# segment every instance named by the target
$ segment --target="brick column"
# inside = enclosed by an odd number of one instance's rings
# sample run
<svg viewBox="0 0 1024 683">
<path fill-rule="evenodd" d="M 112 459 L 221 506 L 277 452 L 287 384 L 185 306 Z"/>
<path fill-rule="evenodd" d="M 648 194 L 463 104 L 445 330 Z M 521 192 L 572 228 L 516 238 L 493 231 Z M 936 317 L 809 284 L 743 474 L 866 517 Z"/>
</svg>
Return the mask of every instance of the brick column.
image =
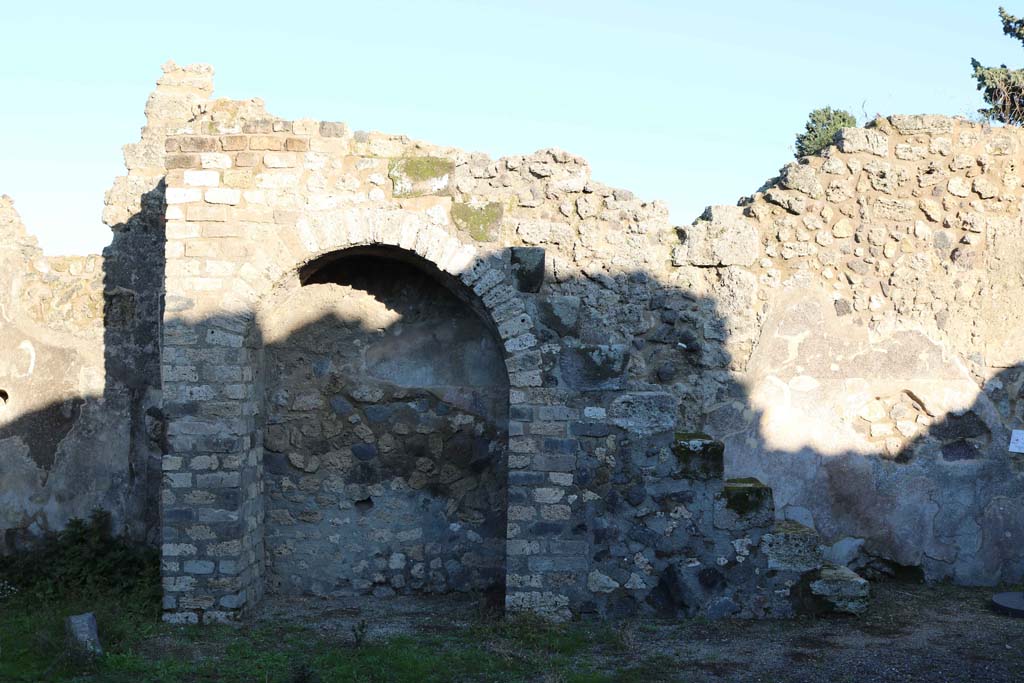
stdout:
<svg viewBox="0 0 1024 683">
<path fill-rule="evenodd" d="M 235 180 L 231 169 L 235 160 L 219 150 L 231 142 L 208 137 L 186 136 L 167 140 L 179 168 L 167 172 L 166 303 L 163 334 L 162 368 L 164 410 L 168 418 L 169 455 L 164 456 L 162 573 L 164 584 L 165 620 L 180 623 L 216 622 L 235 619 L 260 598 L 263 588 L 262 443 L 256 418 L 261 400 L 255 369 L 259 367 L 260 342 L 252 310 L 257 276 L 249 272 L 254 239 L 236 206 L 241 200 L 241 190 L 224 185 Z"/>
<path fill-rule="evenodd" d="M 505 347 L 510 386 L 508 513 L 506 557 L 506 608 L 510 611 L 532 611 L 557 620 L 569 619 L 573 590 L 583 583 L 590 564 L 587 542 L 571 538 L 573 513 L 569 498 L 573 484 L 578 444 L 569 434 L 569 421 L 574 413 L 563 406 L 555 390 L 543 388 L 542 358 L 532 319 L 526 314 L 523 300 L 526 295 L 517 290 L 507 259 L 478 262 L 460 275 L 463 282 L 473 288 L 495 320 Z"/>
<path fill-rule="evenodd" d="M 262 595 L 263 522 L 261 468 L 261 446 L 254 421 L 256 393 L 252 370 L 257 351 L 244 345 L 244 328 L 238 320 L 215 317 L 196 322 L 165 319 L 163 360 L 164 406 L 169 417 L 168 436 L 170 452 L 163 460 L 165 481 L 161 503 L 163 523 L 162 566 L 165 620 L 180 623 L 223 621 L 233 618 Z"/>
<path fill-rule="evenodd" d="M 572 589 L 581 584 L 590 566 L 587 541 L 571 539 L 573 513 L 569 498 L 577 463 L 575 453 L 579 443 L 569 437 L 569 420 L 573 411 L 561 405 L 549 405 L 553 398 L 551 390 L 521 387 L 512 390 L 510 412 L 510 440 L 506 607 L 511 611 L 532 611 L 557 620 L 569 619 Z"/>
</svg>

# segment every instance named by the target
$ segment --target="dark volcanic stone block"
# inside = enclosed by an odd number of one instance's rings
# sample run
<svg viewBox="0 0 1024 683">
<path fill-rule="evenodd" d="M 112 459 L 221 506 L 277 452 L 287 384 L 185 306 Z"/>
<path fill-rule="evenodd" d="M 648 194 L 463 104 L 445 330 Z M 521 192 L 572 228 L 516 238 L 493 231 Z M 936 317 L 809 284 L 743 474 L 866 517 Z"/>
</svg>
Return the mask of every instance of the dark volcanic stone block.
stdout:
<svg viewBox="0 0 1024 683">
<path fill-rule="evenodd" d="M 353 455 L 357 458 L 364 461 L 371 460 L 377 456 L 378 451 L 375 445 L 366 443 L 354 444 L 351 448 Z"/>
<path fill-rule="evenodd" d="M 714 440 L 706 434 L 694 432 L 678 432 L 675 437 L 672 449 L 680 464 L 680 475 L 685 478 L 692 479 L 710 479 L 721 478 L 724 474 L 724 445 L 719 441 Z"/>
<path fill-rule="evenodd" d="M 723 492 L 726 503 L 726 507 L 741 516 L 774 510 L 772 489 L 754 478 L 727 479 Z"/>
<path fill-rule="evenodd" d="M 341 395 L 335 395 L 330 400 L 330 405 L 333 412 L 338 416 L 345 417 L 352 414 L 354 410 L 352 404 Z"/>
<path fill-rule="evenodd" d="M 580 312 L 580 299 L 576 296 L 563 295 L 565 296 L 547 296 L 537 302 L 537 311 L 541 323 L 548 328 L 561 335 L 574 336 L 578 335 Z"/>
<path fill-rule="evenodd" d="M 534 293 L 539 291 L 544 281 L 545 249 L 538 247 L 512 247 L 511 252 L 512 271 L 518 291 Z"/>
<path fill-rule="evenodd" d="M 980 450 L 973 444 L 964 440 L 958 440 L 953 442 L 945 444 L 941 448 L 943 459 L 947 461 L 953 461 L 972 460 L 980 457 Z"/>
<path fill-rule="evenodd" d="M 989 431 L 988 427 L 976 413 L 971 410 L 961 415 L 950 414 L 933 426 L 930 433 L 937 438 L 943 440 L 976 438 L 988 435 Z"/>
<path fill-rule="evenodd" d="M 625 345 L 588 345 L 586 346 L 564 348 L 559 356 L 559 368 L 562 381 L 565 387 L 584 391 L 621 388 L 624 381 L 624 374 L 628 364 L 629 354 Z"/>
</svg>

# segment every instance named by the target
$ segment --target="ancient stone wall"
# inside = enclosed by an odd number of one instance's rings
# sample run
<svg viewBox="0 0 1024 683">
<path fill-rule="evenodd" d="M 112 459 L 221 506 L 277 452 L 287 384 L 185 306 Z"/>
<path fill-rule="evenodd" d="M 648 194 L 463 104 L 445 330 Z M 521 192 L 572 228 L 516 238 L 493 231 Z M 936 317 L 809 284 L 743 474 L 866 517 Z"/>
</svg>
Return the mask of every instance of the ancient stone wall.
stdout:
<svg viewBox="0 0 1024 683">
<path fill-rule="evenodd" d="M 129 525 L 139 494 L 129 470 L 126 396 L 116 388 L 105 392 L 103 346 L 104 324 L 103 260 L 99 256 L 46 258 L 24 228 L 9 197 L 0 198 L 0 269 L 5 279 L 0 294 L 0 526 L 5 536 L 5 551 L 12 551 L 21 543 L 48 530 L 61 528 L 70 516 L 87 517 L 94 506 L 112 509 L 120 525 Z"/>
<path fill-rule="evenodd" d="M 1023 349 L 1015 332 L 1024 316 L 1019 297 L 1024 261 L 1021 256 L 1021 135 L 1017 129 L 999 129 L 938 116 L 897 116 L 877 120 L 867 129 L 845 129 L 825 155 L 786 165 L 780 176 L 735 209 L 714 208 L 687 231 L 673 258 L 684 273 L 705 269 L 741 273 L 751 305 L 738 334 L 732 333 L 734 365 L 749 391 L 744 406 L 706 406 L 708 430 L 726 441 L 728 471 L 757 477 L 774 488 L 779 515 L 818 529 L 841 557 L 859 547 L 863 563 L 877 559 L 922 568 L 926 577 L 979 584 L 1015 580 L 1024 570 L 1024 557 L 1008 545 L 1024 537 L 1022 457 L 1009 452 L 1009 431 L 1022 425 L 1016 406 Z"/>
<path fill-rule="evenodd" d="M 1010 431 L 1019 427 L 1021 287 L 1021 133 L 943 117 L 895 116 L 843 132 L 823 155 L 795 162 L 736 207 L 712 207 L 690 227 L 671 226 L 665 207 L 593 181 L 585 161 L 558 149 L 499 159 L 321 121 L 276 119 L 257 101 L 213 100 L 210 68 L 168 66 L 148 105 L 142 140 L 125 148 L 128 172 L 106 197 L 116 239 L 104 257 L 106 391 L 124 385 L 128 397 L 104 433 L 128 433 L 126 461 L 160 461 L 164 473 L 160 508 L 166 619 L 189 623 L 235 619 L 270 590 L 323 594 L 478 589 L 503 578 L 506 607 L 559 617 L 585 612 L 781 616 L 824 590 L 851 611 L 860 609 L 865 584 L 846 567 L 882 573 L 917 567 L 928 578 L 973 583 L 1018 582 L 1024 574 L 1023 462 L 1008 449 Z M 33 249 L 19 237 L 3 252 L 32 271 Z M 96 278 L 50 276 L 75 292 L 94 291 Z"/>
<path fill-rule="evenodd" d="M 161 482 L 161 456 L 166 450 L 165 422 L 161 411 L 159 346 L 163 296 L 164 230 L 164 138 L 169 128 L 180 126 L 196 114 L 192 108 L 212 91 L 211 71 L 205 66 L 181 69 L 169 62 L 156 92 L 149 98 L 140 142 L 124 147 L 127 175 L 116 180 L 104 199 L 103 219 L 114 233 L 102 256 L 46 257 L 22 225 L 8 197 L 0 202 L 0 247 L 3 260 L 3 287 L 0 302 L 0 328 L 3 348 L 0 368 L 0 399 L 6 395 L 0 414 L 0 526 L 7 538 L 6 551 L 46 531 L 61 529 L 70 517 L 87 517 L 96 506 L 111 511 L 116 531 L 153 544 L 159 539 L 158 501 Z"/>
<path fill-rule="evenodd" d="M 1018 214 L 991 186 L 994 177 L 1016 189 L 1010 135 L 947 119 L 899 118 L 843 133 L 839 150 L 791 167 L 740 208 L 714 208 L 690 229 L 670 227 L 664 208 L 592 181 L 584 161 L 557 150 L 498 160 L 376 133 L 352 132 L 342 124 L 279 120 L 215 100 L 197 121 L 168 141 L 168 290 L 181 304 L 165 321 L 167 331 L 181 325 L 196 354 L 221 360 L 222 346 L 241 346 L 241 368 L 261 366 L 261 302 L 313 260 L 354 247 L 388 245 L 413 253 L 474 289 L 503 338 L 510 381 L 507 603 L 512 609 L 619 611 L 658 606 L 667 595 L 702 606 L 758 581 L 761 595 L 774 589 L 756 576 L 734 577 L 761 542 L 744 521 L 714 516 L 725 495 L 695 485 L 671 447 L 674 431 L 700 431 L 726 442 L 727 473 L 756 476 L 777 490 L 776 514 L 822 533 L 836 560 L 921 565 L 929 576 L 992 582 L 1017 571 L 1000 538 L 1014 533 L 1011 491 L 1020 489 L 1002 425 L 976 426 L 990 410 L 976 405 L 982 373 L 963 371 L 955 341 L 979 338 L 956 330 L 977 320 L 960 309 L 978 302 L 958 268 L 999 272 L 979 255 L 994 233 L 1014 231 Z M 191 381 L 169 390 L 222 400 L 237 391 L 242 420 L 233 428 L 253 463 L 261 449 L 263 410 L 254 389 Z M 225 425 L 218 415 L 202 416 L 208 401 L 189 408 L 187 440 Z M 817 413 L 809 420 L 778 409 L 802 390 Z M 775 322 L 794 290 L 801 310 L 826 318 Z M 736 612 L 753 614 L 771 607 L 736 599 Z M 248 322 L 218 329 L 225 310 Z M 695 587 L 687 576 L 708 569 L 707 586 Z M 794 377 L 779 380 L 772 368 L 789 363 Z M 961 197 L 969 170 L 975 201 Z M 242 494 L 249 501 L 263 495 L 259 483 Z M 824 336 L 824 352 L 800 344 Z M 875 365 L 854 351 L 860 338 Z M 846 432 L 825 419 L 851 419 Z M 240 547 L 258 548 L 258 532 Z M 189 544 L 183 552 L 202 555 L 201 546 Z M 989 457 L 964 457 L 988 446 Z M 936 502 L 943 487 L 958 491 Z M 784 400 L 770 391 L 784 384 Z M 949 410 L 974 413 L 945 418 Z M 938 455 L 923 455 L 934 441 Z"/>
</svg>

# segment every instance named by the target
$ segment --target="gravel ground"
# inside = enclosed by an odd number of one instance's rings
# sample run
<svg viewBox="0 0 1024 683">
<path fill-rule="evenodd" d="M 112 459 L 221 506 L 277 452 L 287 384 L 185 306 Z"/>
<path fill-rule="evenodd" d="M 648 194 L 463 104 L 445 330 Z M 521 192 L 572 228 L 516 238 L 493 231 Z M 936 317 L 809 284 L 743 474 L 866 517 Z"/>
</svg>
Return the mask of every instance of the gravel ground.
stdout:
<svg viewBox="0 0 1024 683">
<path fill-rule="evenodd" d="M 607 660 L 607 670 L 618 670 L 626 662 L 647 663 L 648 680 L 704 682 L 827 683 L 940 683 L 945 682 L 1024 683 L 1024 620 L 998 615 L 989 610 L 990 589 L 887 583 L 873 585 L 872 607 L 865 616 L 809 618 L 786 621 L 729 621 L 637 619 L 615 623 L 615 631 L 626 647 L 609 648 L 614 654 L 602 652 L 600 647 L 578 655 L 592 665 Z M 450 629 L 471 629 L 482 618 L 478 602 L 447 597 L 430 599 L 338 600 L 268 598 L 256 619 L 302 623 L 328 635 L 344 639 L 362 621 L 368 640 Z"/>
<path fill-rule="evenodd" d="M 991 590 L 943 586 L 875 584 L 871 610 L 863 617 L 804 619 L 787 622 L 686 622 L 673 626 L 659 626 L 644 649 L 672 654 L 686 672 L 685 681 L 755 681 L 796 683 L 895 682 L 1024 682 L 1024 620 L 994 614 L 988 607 Z"/>
</svg>

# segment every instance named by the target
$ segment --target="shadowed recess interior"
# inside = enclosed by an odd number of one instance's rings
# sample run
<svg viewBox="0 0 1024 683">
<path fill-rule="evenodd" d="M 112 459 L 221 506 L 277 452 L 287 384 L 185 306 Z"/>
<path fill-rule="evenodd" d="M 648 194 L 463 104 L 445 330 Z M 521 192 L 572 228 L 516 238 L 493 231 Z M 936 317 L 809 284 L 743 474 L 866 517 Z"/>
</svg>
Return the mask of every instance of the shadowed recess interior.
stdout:
<svg viewBox="0 0 1024 683">
<path fill-rule="evenodd" d="M 439 282 L 438 274 L 393 250 L 357 250 L 326 258 L 301 271 L 302 283 L 268 317 L 271 340 L 266 349 L 266 402 L 268 409 L 265 445 L 269 589 L 318 595 L 421 593 L 486 590 L 504 586 L 507 384 L 500 342 L 474 309 Z"/>
</svg>

